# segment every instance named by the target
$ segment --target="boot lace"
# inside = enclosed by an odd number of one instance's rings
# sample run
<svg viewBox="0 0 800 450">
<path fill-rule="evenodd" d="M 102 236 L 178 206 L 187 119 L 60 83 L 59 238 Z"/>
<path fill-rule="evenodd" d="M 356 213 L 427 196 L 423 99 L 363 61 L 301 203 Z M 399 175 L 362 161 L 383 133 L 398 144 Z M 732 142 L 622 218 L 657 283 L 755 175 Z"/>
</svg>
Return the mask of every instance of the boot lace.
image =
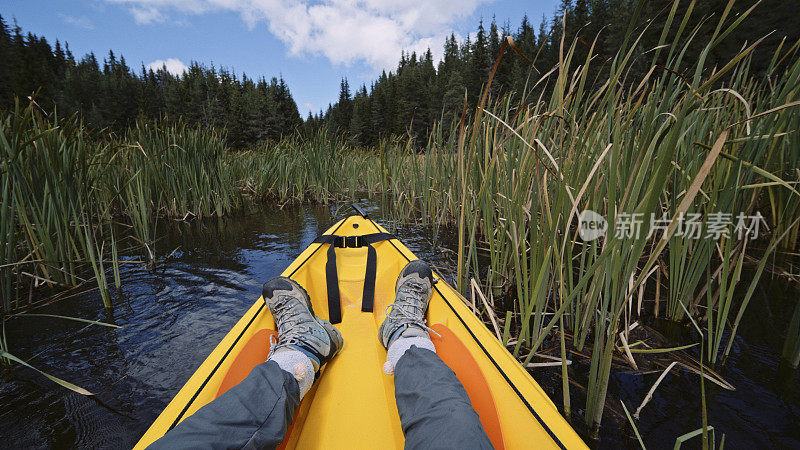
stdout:
<svg viewBox="0 0 800 450">
<path fill-rule="evenodd" d="M 269 356 L 277 349 L 299 344 L 302 340 L 302 336 L 311 331 L 308 315 L 298 307 L 292 307 L 289 303 L 295 299 L 290 296 L 281 296 L 275 303 L 273 314 L 278 330 L 278 337 L 276 338 L 273 334 L 270 338 L 270 343 Z"/>
<path fill-rule="evenodd" d="M 442 336 L 431 328 L 427 326 L 427 321 L 424 317 L 424 309 L 425 303 L 423 299 L 427 294 L 428 288 L 424 285 L 414 280 L 408 280 L 399 287 L 398 291 L 397 300 L 393 303 L 387 306 L 385 310 L 387 317 L 396 322 L 401 326 L 413 324 L 431 332 L 440 337 Z"/>
</svg>

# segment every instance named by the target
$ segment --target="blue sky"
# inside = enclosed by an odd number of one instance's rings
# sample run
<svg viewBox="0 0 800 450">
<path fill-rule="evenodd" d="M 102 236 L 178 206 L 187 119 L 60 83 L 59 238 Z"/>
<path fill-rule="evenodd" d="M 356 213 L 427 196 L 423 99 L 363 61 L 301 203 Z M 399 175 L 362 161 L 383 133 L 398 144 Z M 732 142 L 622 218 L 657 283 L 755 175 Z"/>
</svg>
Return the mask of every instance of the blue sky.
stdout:
<svg viewBox="0 0 800 450">
<path fill-rule="evenodd" d="M 525 13 L 537 27 L 543 15 L 551 17 L 559 2 L 555 0 L 516 1 L 504 0 L 120 0 L 51 1 L 38 0 L 0 0 L 0 14 L 10 24 L 14 18 L 24 31 L 44 36 L 53 44 L 56 39 L 67 41 L 76 58 L 93 50 L 99 59 L 111 49 L 138 70 L 142 64 L 167 62 L 170 69 L 176 71 L 193 61 L 225 67 L 255 78 L 282 75 L 288 84 L 302 115 L 325 108 L 337 99 L 340 79 L 346 76 L 353 87 L 372 81 L 383 69 L 392 70 L 399 59 L 401 50 L 423 50 L 430 46 L 436 57 L 440 54 L 444 37 L 452 32 L 462 37 L 474 32 L 481 17 L 488 24 L 495 15 L 499 24 L 508 20 L 515 31 Z"/>
</svg>

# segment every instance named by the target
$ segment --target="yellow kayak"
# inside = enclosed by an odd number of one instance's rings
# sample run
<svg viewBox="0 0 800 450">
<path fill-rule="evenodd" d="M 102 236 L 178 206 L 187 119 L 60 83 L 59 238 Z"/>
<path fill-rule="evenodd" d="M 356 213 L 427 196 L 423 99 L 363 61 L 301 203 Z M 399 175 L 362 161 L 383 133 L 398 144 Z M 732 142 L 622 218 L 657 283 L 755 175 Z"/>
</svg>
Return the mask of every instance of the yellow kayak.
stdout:
<svg viewBox="0 0 800 450">
<path fill-rule="evenodd" d="M 307 248 L 282 274 L 300 283 L 309 292 L 316 315 L 333 321 L 341 332 L 345 343 L 343 350 L 324 367 L 320 378 L 304 398 L 281 447 L 338 449 L 369 448 L 403 448 L 404 438 L 395 402 L 393 378 L 381 372 L 387 354 L 378 338 L 378 328 L 385 315 L 386 307 L 393 302 L 396 278 L 408 261 L 417 259 L 409 249 L 367 216 L 351 216 L 340 221 Z M 473 313 L 461 295 L 439 277 L 428 311 L 428 323 L 439 335 L 431 335 L 439 355 L 454 371 L 464 386 L 495 448 L 586 448 L 585 444 L 530 375 Z M 181 421 L 243 379 L 255 365 L 266 360 L 274 320 L 260 297 L 208 357 L 141 438 L 135 448 L 144 448 L 162 436 Z"/>
</svg>

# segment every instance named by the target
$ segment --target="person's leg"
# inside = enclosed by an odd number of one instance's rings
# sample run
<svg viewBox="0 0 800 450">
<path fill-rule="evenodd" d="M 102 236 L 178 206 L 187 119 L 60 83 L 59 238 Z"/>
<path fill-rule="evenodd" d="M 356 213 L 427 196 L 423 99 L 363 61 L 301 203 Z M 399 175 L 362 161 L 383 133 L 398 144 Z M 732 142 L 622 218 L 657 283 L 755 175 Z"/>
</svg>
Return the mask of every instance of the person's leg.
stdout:
<svg viewBox="0 0 800 450">
<path fill-rule="evenodd" d="M 267 361 L 256 366 L 244 380 L 210 403 L 202 407 L 149 447 L 156 449 L 209 448 L 209 449 L 276 448 L 282 441 L 300 402 L 301 396 L 297 381 L 290 373 L 284 370 L 274 361 Z"/>
<path fill-rule="evenodd" d="M 430 449 L 442 448 L 463 449 L 491 449 L 492 445 L 474 409 L 464 388 L 452 370 L 433 351 L 412 346 L 400 358 L 395 369 L 395 397 L 405 437 L 405 447 L 413 449 L 425 448 Z"/>
<path fill-rule="evenodd" d="M 267 361 L 256 366 L 243 381 L 187 418 L 149 447 L 159 449 L 196 448 L 224 449 L 229 448 L 275 448 L 280 444 L 303 396 L 308 392 L 321 367 L 338 353 L 344 344 L 341 335 L 328 321 L 315 317 L 307 292 L 299 284 L 285 277 L 277 277 L 265 283 L 262 295 L 275 320 L 279 341 L 271 347 Z"/>
<path fill-rule="evenodd" d="M 387 361 L 384 365 L 384 372 L 395 375 L 395 397 L 406 442 L 406 448 L 423 448 L 432 449 L 453 448 L 490 449 L 492 445 L 462 385 L 452 370 L 436 355 L 434 346 L 430 339 L 424 317 L 432 294 L 433 277 L 430 267 L 422 261 L 413 261 L 406 266 L 401 273 L 396 286 L 396 299 L 379 330 L 381 341 L 387 349 Z"/>
</svg>

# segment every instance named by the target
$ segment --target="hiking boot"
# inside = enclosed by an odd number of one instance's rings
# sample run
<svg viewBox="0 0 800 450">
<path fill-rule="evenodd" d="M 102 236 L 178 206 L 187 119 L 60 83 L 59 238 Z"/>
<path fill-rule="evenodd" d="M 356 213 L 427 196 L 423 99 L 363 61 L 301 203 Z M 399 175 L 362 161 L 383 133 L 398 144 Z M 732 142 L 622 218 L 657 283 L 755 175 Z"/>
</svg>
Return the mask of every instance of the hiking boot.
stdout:
<svg viewBox="0 0 800 450">
<path fill-rule="evenodd" d="M 434 281 L 431 268 L 427 263 L 421 260 L 415 260 L 407 264 L 400 273 L 396 285 L 396 298 L 393 304 L 387 307 L 387 315 L 379 329 L 379 335 L 381 342 L 387 349 L 398 337 L 423 337 L 430 340 L 425 322 L 425 316 L 432 294 Z"/>
<path fill-rule="evenodd" d="M 343 345 L 343 340 L 340 332 L 328 321 L 315 316 L 308 293 L 297 282 L 285 277 L 275 277 L 264 284 L 262 294 L 268 308 L 271 312 L 276 324 L 279 341 L 270 348 L 270 357 L 286 351 L 299 351 L 308 357 L 311 361 L 315 374 L 319 374 L 319 369 L 339 352 Z"/>
</svg>

